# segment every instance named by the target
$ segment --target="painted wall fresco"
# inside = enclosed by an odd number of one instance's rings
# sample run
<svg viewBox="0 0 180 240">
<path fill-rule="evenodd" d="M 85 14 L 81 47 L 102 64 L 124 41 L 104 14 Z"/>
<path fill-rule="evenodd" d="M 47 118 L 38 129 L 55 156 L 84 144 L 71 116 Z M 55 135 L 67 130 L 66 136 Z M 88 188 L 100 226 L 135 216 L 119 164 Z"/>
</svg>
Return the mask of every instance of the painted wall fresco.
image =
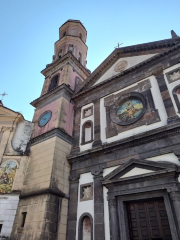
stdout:
<svg viewBox="0 0 180 240">
<path fill-rule="evenodd" d="M 17 166 L 16 162 L 12 161 L 8 161 L 4 163 L 3 163 L 0 168 L 0 194 L 3 193 L 11 193 L 12 189 L 12 187 L 14 180 L 17 167 Z"/>
<path fill-rule="evenodd" d="M 89 217 L 85 217 L 83 221 L 83 234 L 82 239 L 85 240 L 91 240 L 91 222 Z"/>
<path fill-rule="evenodd" d="M 121 105 L 117 112 L 118 116 L 121 121 L 128 122 L 133 119 L 134 119 L 138 118 L 141 113 L 143 109 L 143 105 L 141 101 L 136 99 L 131 99 L 133 100 L 130 100 Z"/>
</svg>

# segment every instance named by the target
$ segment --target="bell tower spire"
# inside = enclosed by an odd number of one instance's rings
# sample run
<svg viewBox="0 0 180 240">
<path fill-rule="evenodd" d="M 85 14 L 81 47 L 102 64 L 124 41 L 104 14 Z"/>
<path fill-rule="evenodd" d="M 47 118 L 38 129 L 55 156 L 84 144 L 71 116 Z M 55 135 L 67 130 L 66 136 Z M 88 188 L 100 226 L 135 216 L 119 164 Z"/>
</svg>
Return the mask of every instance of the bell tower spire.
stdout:
<svg viewBox="0 0 180 240">
<path fill-rule="evenodd" d="M 69 20 L 63 24 L 59 29 L 59 39 L 55 44 L 55 54 L 53 57 L 53 61 L 54 61 L 62 57 L 69 52 L 71 52 L 81 64 L 85 67 L 86 67 L 87 48 L 86 44 L 87 32 L 85 28 L 80 21 L 76 20 Z"/>
</svg>

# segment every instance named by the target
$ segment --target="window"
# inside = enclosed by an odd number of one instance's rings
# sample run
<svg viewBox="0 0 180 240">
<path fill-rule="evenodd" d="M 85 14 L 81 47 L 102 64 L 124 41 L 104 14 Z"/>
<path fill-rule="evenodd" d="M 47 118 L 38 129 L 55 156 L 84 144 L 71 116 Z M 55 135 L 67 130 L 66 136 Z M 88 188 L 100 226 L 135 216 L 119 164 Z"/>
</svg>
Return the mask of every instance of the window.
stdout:
<svg viewBox="0 0 180 240">
<path fill-rule="evenodd" d="M 69 44 L 68 51 L 69 52 L 73 52 L 74 49 L 73 44 Z"/>
<path fill-rule="evenodd" d="M 22 222 L 21 227 L 24 227 L 26 218 L 27 212 L 22 212 Z"/>
<path fill-rule="evenodd" d="M 66 30 L 63 34 L 63 37 L 66 36 Z"/>
<path fill-rule="evenodd" d="M 0 224 L 0 234 L 2 229 L 3 224 Z"/>
<path fill-rule="evenodd" d="M 82 41 L 82 33 L 80 33 L 79 36 Z"/>
<path fill-rule="evenodd" d="M 61 48 L 58 54 L 58 58 L 61 58 L 62 56 L 62 50 Z"/>
<path fill-rule="evenodd" d="M 81 64 L 82 62 L 82 55 L 80 51 L 79 53 L 78 60 Z"/>
<path fill-rule="evenodd" d="M 175 102 L 178 110 L 178 113 L 180 113 L 180 85 L 178 85 L 172 90 L 174 91 L 172 91 Z"/>
<path fill-rule="evenodd" d="M 90 142 L 93 141 L 93 122 L 89 120 L 90 121 L 85 122 L 82 127 L 82 140 L 81 144 L 85 144 Z"/>
<path fill-rule="evenodd" d="M 51 81 L 49 87 L 48 91 L 49 89 L 49 91 L 55 88 L 56 86 L 57 88 L 59 78 L 59 74 L 55 76 L 51 79 Z"/>
</svg>

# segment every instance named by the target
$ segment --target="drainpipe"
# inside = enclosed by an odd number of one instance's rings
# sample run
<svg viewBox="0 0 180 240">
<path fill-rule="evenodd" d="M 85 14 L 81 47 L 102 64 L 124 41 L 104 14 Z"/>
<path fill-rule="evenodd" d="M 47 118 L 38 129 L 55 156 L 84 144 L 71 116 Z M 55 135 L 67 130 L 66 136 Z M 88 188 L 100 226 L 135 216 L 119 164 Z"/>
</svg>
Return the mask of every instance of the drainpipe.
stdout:
<svg viewBox="0 0 180 240">
<path fill-rule="evenodd" d="M 61 205 L 62 200 L 63 199 L 59 198 L 59 203 L 58 210 L 58 214 L 57 227 L 57 235 L 56 240 L 58 240 L 59 228 L 60 219 Z"/>
</svg>

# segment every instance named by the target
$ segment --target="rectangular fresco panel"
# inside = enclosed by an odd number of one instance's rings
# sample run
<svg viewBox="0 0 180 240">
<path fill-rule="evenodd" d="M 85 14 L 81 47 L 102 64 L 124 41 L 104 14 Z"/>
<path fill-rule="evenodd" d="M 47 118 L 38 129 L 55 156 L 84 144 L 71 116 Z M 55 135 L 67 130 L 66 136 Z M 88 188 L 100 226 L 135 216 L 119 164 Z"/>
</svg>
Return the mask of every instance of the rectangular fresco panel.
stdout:
<svg viewBox="0 0 180 240">
<path fill-rule="evenodd" d="M 0 168 L 0 194 L 3 193 L 11 193 L 12 189 L 12 187 L 14 180 L 17 167 L 17 166 L 16 162 L 12 161 L 8 161 L 4 163 L 3 163 Z"/>
</svg>

